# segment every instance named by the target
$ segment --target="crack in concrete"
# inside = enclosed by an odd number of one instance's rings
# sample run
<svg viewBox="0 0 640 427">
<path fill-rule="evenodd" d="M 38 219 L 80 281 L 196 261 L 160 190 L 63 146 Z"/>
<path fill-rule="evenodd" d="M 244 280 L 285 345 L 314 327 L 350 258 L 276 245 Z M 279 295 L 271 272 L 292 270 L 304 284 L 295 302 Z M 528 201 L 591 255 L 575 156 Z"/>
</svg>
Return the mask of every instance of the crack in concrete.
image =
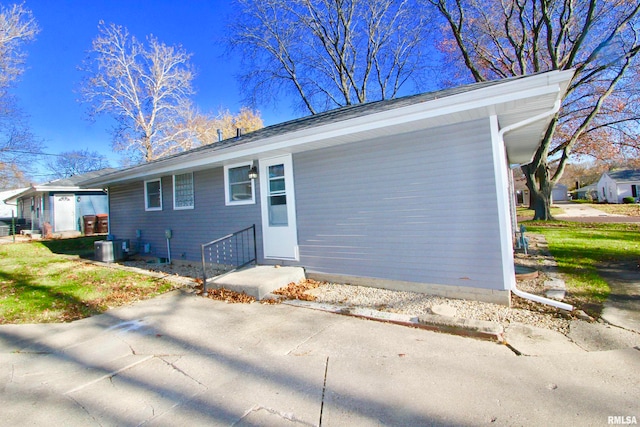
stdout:
<svg viewBox="0 0 640 427">
<path fill-rule="evenodd" d="M 206 390 L 208 390 L 208 387 L 204 384 L 195 378 L 190 375 L 186 372 L 178 367 L 174 364 L 176 362 L 170 362 L 166 360 L 161 357 L 159 357 L 159 359 L 172 368 L 186 377 L 190 379 L 200 385 Z M 178 362 L 182 357 L 183 356 L 179 356 L 177 360 Z"/>
<path fill-rule="evenodd" d="M 137 355 L 137 354 L 132 345 L 123 339 L 121 341 L 128 346 L 132 354 L 133 355 Z"/>
<path fill-rule="evenodd" d="M 328 325 L 314 333 L 310 335 L 301 342 L 297 344 L 294 348 L 284 354 L 286 355 L 290 355 L 303 345 L 310 341 L 310 340 L 314 338 L 328 329 L 336 325 L 332 324 Z M 339 322 L 339 323 L 343 323 L 344 321 L 343 322 Z"/>
<path fill-rule="evenodd" d="M 101 376 L 100 377 L 86 383 L 78 386 L 64 393 L 64 395 L 69 395 L 101 381 L 105 379 L 110 379 L 110 382 L 118 374 L 127 370 L 137 365 L 145 362 L 153 358 L 155 356 L 148 356 L 143 358 L 124 367 Z"/>
<path fill-rule="evenodd" d="M 318 426 L 321 427 L 322 425 L 323 407 L 324 409 L 325 394 L 326 390 L 327 378 L 329 360 L 329 356 L 327 356 L 325 366 L 324 378 L 323 383 L 322 396 L 321 400 L 320 413 Z"/>
<path fill-rule="evenodd" d="M 313 425 L 303 420 L 298 418 L 292 413 L 279 411 L 271 408 L 259 405 L 255 405 L 247 411 L 235 422 L 231 426 L 235 426 L 242 422 L 244 419 L 252 413 L 257 412 L 263 410 L 269 413 L 280 417 L 288 421 L 303 424 L 301 425 L 313 426 Z"/>
<path fill-rule="evenodd" d="M 512 345 L 506 341 L 505 340 L 503 344 L 516 355 L 519 356 L 523 356 L 523 353 L 521 352 L 516 348 Z"/>
<path fill-rule="evenodd" d="M 98 426 L 102 426 L 102 424 L 99 419 L 98 419 L 82 404 L 71 396 L 65 396 L 72 401 L 82 409 L 87 415 L 91 417 L 91 418 Z"/>
</svg>

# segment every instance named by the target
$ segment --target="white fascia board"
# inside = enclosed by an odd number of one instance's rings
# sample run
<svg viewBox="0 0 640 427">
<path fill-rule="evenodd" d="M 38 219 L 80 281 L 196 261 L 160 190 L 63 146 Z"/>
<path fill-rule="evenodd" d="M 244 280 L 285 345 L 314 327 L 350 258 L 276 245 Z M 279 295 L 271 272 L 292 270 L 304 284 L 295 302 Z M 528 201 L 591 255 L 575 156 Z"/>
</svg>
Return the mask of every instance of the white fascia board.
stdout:
<svg viewBox="0 0 640 427">
<path fill-rule="evenodd" d="M 444 116 L 464 111 L 486 108 L 490 109 L 495 105 L 520 99 L 533 98 L 555 93 L 558 97 L 564 91 L 558 84 L 567 81 L 568 72 L 551 72 L 525 78 L 410 105 L 387 110 L 340 121 L 272 136 L 264 139 L 215 150 L 194 153 L 195 159 L 189 159 L 187 154 L 162 161 L 148 167 L 142 166 L 139 171 L 115 173 L 105 177 L 87 181 L 92 185 L 103 185 L 174 173 L 178 170 L 194 170 L 210 165 L 220 165 L 243 158 L 257 158 L 268 152 L 284 152 L 303 151 L 302 147 L 306 144 L 325 140 L 335 140 L 338 145 L 340 137 L 402 124 Z"/>
<path fill-rule="evenodd" d="M 105 190 L 102 188 L 91 188 L 69 187 L 60 186 L 54 187 L 49 187 L 35 186 L 37 187 L 32 187 L 6 200 L 16 200 L 23 197 L 30 197 L 36 195 L 37 193 L 54 192 L 88 192 L 92 191 L 101 192 Z"/>
<path fill-rule="evenodd" d="M 85 192 L 94 191 L 99 192 L 105 190 L 102 188 L 82 188 L 77 186 L 71 187 L 58 186 L 56 187 L 36 187 L 35 190 L 41 192 L 79 192 L 77 191 Z"/>
</svg>

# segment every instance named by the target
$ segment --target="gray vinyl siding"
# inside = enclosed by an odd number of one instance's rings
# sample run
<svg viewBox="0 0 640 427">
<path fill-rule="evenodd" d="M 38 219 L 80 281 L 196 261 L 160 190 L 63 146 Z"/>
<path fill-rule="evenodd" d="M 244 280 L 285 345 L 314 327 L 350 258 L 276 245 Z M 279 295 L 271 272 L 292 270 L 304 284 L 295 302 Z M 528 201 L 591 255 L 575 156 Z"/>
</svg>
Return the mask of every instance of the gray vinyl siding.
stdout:
<svg viewBox="0 0 640 427">
<path fill-rule="evenodd" d="M 302 153 L 294 156 L 294 160 L 300 263 L 311 271 L 414 282 L 495 289 L 503 289 L 497 197 L 489 121 L 483 120 L 388 138 L 384 138 Z"/>
<path fill-rule="evenodd" d="M 144 185 L 142 181 L 131 184 L 114 186 L 109 189 L 110 202 L 111 232 L 116 238 L 129 239 L 132 245 L 136 244 L 136 229 L 142 230 L 141 244 L 149 243 L 151 247 L 151 256 L 167 257 L 166 229 L 172 229 L 172 238 L 170 242 L 172 259 L 200 261 L 200 245 L 241 229 L 256 224 L 259 251 L 261 247 L 259 199 L 255 204 L 236 206 L 225 206 L 223 167 L 194 173 L 194 209 L 173 210 L 173 181 L 171 175 L 162 177 L 162 211 L 145 211 Z"/>
<path fill-rule="evenodd" d="M 258 261 L 300 266 L 315 272 L 413 282 L 504 290 L 500 240 L 498 206 L 489 121 L 483 120 L 388 138 L 376 139 L 295 154 L 293 160 L 300 262 L 263 260 L 259 188 L 256 188 L 256 204 L 233 206 L 225 206 L 223 167 L 194 173 L 195 209 L 173 210 L 172 175 L 162 177 L 163 206 L 161 211 L 145 211 L 144 182 L 109 187 L 111 232 L 117 238 L 129 239 L 135 246 L 137 229 L 142 230 L 141 243 L 151 244 L 151 255 L 165 257 L 167 253 L 164 229 L 172 229 L 171 250 L 173 260 L 199 260 L 201 244 L 256 223 Z"/>
</svg>

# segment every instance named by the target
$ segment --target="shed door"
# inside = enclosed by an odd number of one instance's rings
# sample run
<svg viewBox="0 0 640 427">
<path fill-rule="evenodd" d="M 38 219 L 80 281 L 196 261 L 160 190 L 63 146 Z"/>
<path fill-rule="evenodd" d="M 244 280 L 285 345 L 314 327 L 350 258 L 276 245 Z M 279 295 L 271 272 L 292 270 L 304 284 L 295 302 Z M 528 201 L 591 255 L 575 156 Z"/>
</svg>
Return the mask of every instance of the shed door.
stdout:
<svg viewBox="0 0 640 427">
<path fill-rule="evenodd" d="M 75 199 L 74 195 L 70 194 L 58 194 L 54 196 L 54 231 L 56 232 L 77 230 L 76 218 Z"/>
<path fill-rule="evenodd" d="M 292 157 L 289 155 L 260 161 L 260 184 L 264 257 L 269 258 L 298 260 L 298 251 L 296 217 Z"/>
</svg>

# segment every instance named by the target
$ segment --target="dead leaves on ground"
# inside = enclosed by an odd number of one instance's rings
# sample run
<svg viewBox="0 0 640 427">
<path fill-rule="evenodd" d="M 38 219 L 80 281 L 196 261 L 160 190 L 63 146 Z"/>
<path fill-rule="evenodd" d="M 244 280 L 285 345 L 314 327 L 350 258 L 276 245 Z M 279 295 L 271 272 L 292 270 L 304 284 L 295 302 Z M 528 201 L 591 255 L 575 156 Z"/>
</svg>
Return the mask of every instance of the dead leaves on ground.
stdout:
<svg viewBox="0 0 640 427">
<path fill-rule="evenodd" d="M 290 300 L 294 299 L 308 301 L 314 301 L 316 297 L 306 293 L 308 290 L 316 288 L 324 284 L 324 282 L 320 282 L 310 279 L 306 279 L 297 283 L 291 282 L 288 285 L 272 292 L 280 297 L 279 299 L 270 298 L 259 301 L 262 304 L 278 304 L 282 300 Z M 212 299 L 229 303 L 252 303 L 257 300 L 252 296 L 248 295 L 244 292 L 239 293 L 225 288 L 220 288 L 216 289 L 209 289 L 206 297 Z M 196 289 L 196 295 L 203 295 L 203 288 L 200 282 Z"/>
<path fill-rule="evenodd" d="M 291 282 L 285 287 L 279 289 L 273 292 L 274 294 L 279 295 L 283 297 L 283 299 L 294 299 L 308 301 L 313 301 L 317 298 L 315 296 L 305 293 L 310 290 L 318 287 L 325 283 L 320 282 L 310 279 L 306 279 L 296 283 Z"/>
<path fill-rule="evenodd" d="M 203 290 L 201 284 L 196 290 L 196 294 L 212 299 L 229 303 L 245 303 L 249 304 L 255 301 L 254 297 L 246 294 L 245 292 L 240 293 L 226 289 L 227 288 L 208 289 L 208 294 L 203 296 Z"/>
</svg>

